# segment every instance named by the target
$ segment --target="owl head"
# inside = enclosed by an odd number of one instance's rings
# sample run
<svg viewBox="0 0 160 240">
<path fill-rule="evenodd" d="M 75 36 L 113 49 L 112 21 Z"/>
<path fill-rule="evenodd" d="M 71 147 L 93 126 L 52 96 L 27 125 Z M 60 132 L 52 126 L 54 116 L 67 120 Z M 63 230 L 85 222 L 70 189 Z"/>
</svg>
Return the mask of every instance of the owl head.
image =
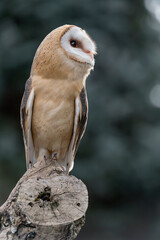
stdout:
<svg viewBox="0 0 160 240">
<path fill-rule="evenodd" d="M 86 31 L 74 25 L 64 25 L 54 30 L 46 36 L 38 48 L 34 58 L 31 71 L 31 75 L 39 75 L 45 78 L 52 78 L 61 79 L 68 78 L 72 79 L 77 78 L 85 78 L 89 73 L 91 69 L 93 69 L 95 63 L 94 56 L 96 53 L 96 45 L 90 37 L 86 32 Z"/>
</svg>

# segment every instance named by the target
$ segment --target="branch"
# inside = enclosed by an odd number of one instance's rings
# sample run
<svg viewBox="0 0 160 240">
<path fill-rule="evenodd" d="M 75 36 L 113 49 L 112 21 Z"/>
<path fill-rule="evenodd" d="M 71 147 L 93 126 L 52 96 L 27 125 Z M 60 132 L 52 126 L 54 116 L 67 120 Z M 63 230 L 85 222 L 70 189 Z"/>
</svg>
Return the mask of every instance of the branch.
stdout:
<svg viewBox="0 0 160 240">
<path fill-rule="evenodd" d="M 37 240 L 70 240 L 75 239 L 81 228 L 85 222 L 85 215 L 88 205 L 88 193 L 86 187 L 82 181 L 73 176 L 65 176 L 61 168 L 55 166 L 55 161 L 46 160 L 37 163 L 24 174 L 12 191 L 8 199 L 0 208 L 0 240 L 28 240 L 32 239 Z"/>
</svg>

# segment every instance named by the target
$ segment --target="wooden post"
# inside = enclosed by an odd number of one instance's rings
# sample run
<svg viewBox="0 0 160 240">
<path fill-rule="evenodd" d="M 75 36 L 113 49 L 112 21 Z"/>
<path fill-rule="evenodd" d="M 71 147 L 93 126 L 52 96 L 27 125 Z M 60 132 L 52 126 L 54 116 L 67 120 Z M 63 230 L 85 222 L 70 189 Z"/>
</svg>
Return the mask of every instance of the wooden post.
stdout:
<svg viewBox="0 0 160 240">
<path fill-rule="evenodd" d="M 88 193 L 86 187 L 82 181 L 73 176 L 66 176 L 63 172 L 61 168 L 56 166 L 56 162 L 48 160 L 44 160 L 43 162 L 37 163 L 23 175 L 11 193 L 8 199 L 0 208 L 0 240 L 32 240 L 30 239 L 38 240 L 74 240 L 85 222 L 85 215 L 88 205 Z"/>
</svg>

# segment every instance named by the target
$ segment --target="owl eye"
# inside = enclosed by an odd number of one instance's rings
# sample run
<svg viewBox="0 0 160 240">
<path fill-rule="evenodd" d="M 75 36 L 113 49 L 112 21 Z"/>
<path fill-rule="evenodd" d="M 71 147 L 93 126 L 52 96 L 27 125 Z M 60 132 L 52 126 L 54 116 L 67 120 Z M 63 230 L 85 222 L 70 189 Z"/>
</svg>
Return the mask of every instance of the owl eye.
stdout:
<svg viewBox="0 0 160 240">
<path fill-rule="evenodd" d="M 77 42 L 75 40 L 71 40 L 70 43 L 71 46 L 75 48 L 76 46 L 77 48 Z"/>
</svg>

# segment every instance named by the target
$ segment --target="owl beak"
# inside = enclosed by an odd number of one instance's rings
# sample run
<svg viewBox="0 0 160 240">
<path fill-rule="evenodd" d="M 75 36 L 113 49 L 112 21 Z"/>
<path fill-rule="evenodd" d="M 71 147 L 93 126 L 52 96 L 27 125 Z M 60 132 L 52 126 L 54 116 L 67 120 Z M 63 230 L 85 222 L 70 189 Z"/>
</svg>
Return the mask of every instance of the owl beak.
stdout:
<svg viewBox="0 0 160 240">
<path fill-rule="evenodd" d="M 94 58 L 94 54 L 90 51 L 88 50 L 84 50 L 85 53 L 89 54 L 89 55 L 93 61 Z"/>
</svg>

